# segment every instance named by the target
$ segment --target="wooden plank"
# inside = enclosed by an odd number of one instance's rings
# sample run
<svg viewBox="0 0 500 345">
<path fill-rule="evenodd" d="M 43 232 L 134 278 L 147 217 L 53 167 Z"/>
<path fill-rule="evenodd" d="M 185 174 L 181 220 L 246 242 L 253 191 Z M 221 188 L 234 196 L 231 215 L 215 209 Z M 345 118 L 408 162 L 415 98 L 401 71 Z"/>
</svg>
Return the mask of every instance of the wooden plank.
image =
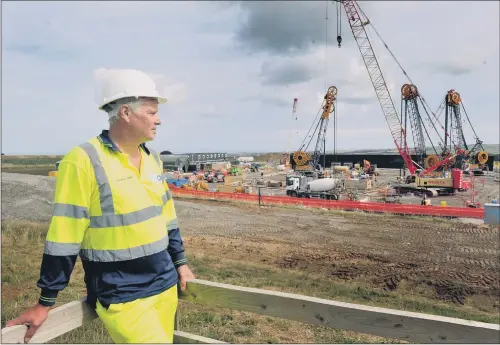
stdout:
<svg viewBox="0 0 500 345">
<path fill-rule="evenodd" d="M 93 320 L 98 317 L 94 310 L 85 302 L 85 298 L 79 301 L 74 301 L 53 309 L 49 313 L 49 317 L 33 336 L 29 343 L 46 343 L 57 337 L 81 326 Z M 24 325 L 18 325 L 13 327 L 3 328 L 1 334 L 1 343 L 24 343 L 24 337 L 28 327 Z M 201 344 L 224 343 L 217 340 L 212 339 L 176 330 L 174 333 L 174 343 L 189 344 Z"/>
<path fill-rule="evenodd" d="M 179 344 L 223 344 L 226 342 L 219 341 L 214 339 L 208 338 L 201 336 L 188 333 L 181 331 L 175 331 L 174 334 L 174 343 Z"/>
<path fill-rule="evenodd" d="M 85 302 L 85 298 L 79 301 L 74 301 L 53 309 L 49 311 L 49 316 L 31 339 L 29 343 L 44 343 L 81 326 L 98 317 L 95 311 Z M 24 343 L 24 336 L 27 330 L 27 326 L 23 325 L 14 326 L 2 329 L 2 343 Z"/>
<path fill-rule="evenodd" d="M 390 338 L 420 343 L 500 343 L 500 325 L 418 313 L 334 301 L 300 295 L 238 286 L 195 279 L 188 282 L 187 288 L 184 292 L 180 292 L 180 298 L 187 300 L 200 302 L 210 306 L 228 308 L 287 319 L 312 324 L 326 325 L 333 328 L 348 330 Z"/>
</svg>

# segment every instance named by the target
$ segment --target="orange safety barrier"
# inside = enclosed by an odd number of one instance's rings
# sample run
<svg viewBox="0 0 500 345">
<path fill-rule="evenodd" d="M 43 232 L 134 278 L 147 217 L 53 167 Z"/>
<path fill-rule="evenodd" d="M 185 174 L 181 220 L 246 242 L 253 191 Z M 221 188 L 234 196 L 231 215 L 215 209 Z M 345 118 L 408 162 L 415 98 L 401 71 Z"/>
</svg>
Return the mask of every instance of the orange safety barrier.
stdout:
<svg viewBox="0 0 500 345">
<path fill-rule="evenodd" d="M 484 208 L 445 207 L 441 206 L 420 205 L 398 204 L 390 204 L 371 202 L 349 201 L 334 201 L 318 199 L 307 199 L 284 196 L 267 196 L 261 195 L 261 201 L 265 204 L 300 205 L 308 207 L 357 211 L 411 215 L 424 215 L 429 216 L 452 217 L 477 218 L 484 219 Z M 231 201 L 245 201 L 258 203 L 259 199 L 258 195 L 254 194 L 233 193 L 219 192 L 208 192 L 182 189 L 171 185 L 170 188 L 174 196 L 190 196 L 202 199 L 209 199 Z"/>
</svg>

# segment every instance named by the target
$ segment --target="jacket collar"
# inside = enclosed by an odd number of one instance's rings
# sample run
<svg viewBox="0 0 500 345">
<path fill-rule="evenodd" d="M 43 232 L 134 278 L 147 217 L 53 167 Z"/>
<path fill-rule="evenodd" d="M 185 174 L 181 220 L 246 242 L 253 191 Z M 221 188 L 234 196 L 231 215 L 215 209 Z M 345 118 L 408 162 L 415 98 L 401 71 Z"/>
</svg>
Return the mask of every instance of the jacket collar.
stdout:
<svg viewBox="0 0 500 345">
<path fill-rule="evenodd" d="M 97 137 L 103 144 L 105 146 L 111 150 L 117 152 L 121 152 L 114 142 L 113 142 L 109 136 L 109 131 L 107 130 L 102 130 L 101 134 Z M 138 146 L 141 147 L 149 156 L 150 152 L 149 150 L 146 146 L 145 143 L 143 143 Z"/>
</svg>

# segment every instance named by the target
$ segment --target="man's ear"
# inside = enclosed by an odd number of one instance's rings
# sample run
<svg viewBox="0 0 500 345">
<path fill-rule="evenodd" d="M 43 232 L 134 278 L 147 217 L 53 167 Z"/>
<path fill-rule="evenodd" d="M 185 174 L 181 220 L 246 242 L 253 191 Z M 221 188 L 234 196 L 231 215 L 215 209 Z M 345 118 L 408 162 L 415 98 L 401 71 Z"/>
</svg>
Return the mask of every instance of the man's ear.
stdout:
<svg viewBox="0 0 500 345">
<path fill-rule="evenodd" d="M 120 108 L 119 115 L 124 121 L 129 122 L 130 120 L 131 110 L 129 105 L 122 105 Z"/>
</svg>

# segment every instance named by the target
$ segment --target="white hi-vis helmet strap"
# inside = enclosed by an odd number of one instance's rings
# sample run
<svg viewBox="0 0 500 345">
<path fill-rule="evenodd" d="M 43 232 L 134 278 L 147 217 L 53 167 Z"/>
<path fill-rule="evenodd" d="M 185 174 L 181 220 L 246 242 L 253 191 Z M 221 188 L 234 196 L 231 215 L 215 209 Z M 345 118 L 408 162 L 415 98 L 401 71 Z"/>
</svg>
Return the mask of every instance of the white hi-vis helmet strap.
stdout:
<svg viewBox="0 0 500 345">
<path fill-rule="evenodd" d="M 167 98 L 160 96 L 160 95 L 152 78 L 145 73 L 140 71 L 128 69 L 124 69 L 122 70 L 113 70 L 109 71 L 102 85 L 102 94 L 98 110 L 102 110 L 104 105 L 122 98 L 131 97 L 140 97 L 157 98 L 159 105 L 167 102 Z"/>
</svg>

